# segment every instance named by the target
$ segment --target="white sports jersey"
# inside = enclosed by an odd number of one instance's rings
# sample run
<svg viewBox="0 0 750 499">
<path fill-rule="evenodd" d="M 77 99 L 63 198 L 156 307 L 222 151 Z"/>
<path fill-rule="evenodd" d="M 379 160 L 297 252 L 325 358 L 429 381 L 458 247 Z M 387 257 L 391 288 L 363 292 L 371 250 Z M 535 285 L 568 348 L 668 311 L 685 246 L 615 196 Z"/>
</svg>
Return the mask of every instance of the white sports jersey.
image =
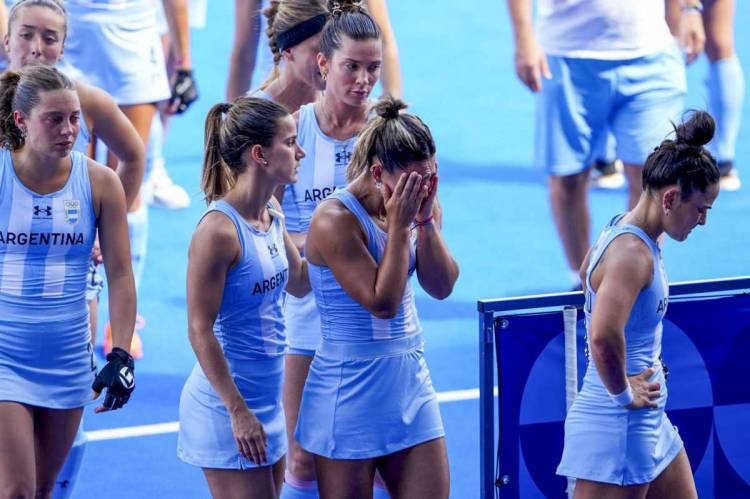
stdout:
<svg viewBox="0 0 750 499">
<path fill-rule="evenodd" d="M 539 0 L 535 30 L 545 53 L 555 56 L 609 60 L 631 59 L 656 53 L 668 46 L 672 38 L 665 20 L 665 4 L 660 0 Z"/>
</svg>

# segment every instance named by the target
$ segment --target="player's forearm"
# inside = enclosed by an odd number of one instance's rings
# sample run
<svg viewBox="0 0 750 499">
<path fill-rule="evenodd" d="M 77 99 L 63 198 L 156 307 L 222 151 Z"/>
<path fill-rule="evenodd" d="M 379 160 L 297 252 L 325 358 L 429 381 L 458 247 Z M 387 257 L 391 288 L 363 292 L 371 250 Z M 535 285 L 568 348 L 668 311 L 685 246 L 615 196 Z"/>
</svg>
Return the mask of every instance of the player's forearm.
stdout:
<svg viewBox="0 0 750 499">
<path fill-rule="evenodd" d="M 621 331 L 611 331 L 598 334 L 592 331 L 591 348 L 591 355 L 598 373 L 606 389 L 611 393 L 616 394 L 620 393 L 626 389 L 628 385 L 626 369 L 626 359 L 624 333 Z"/>
<path fill-rule="evenodd" d="M 507 1 L 513 28 L 514 36 L 516 43 L 520 40 L 533 35 L 532 0 L 509 0 Z"/>
<path fill-rule="evenodd" d="M 191 324 L 189 328 L 190 341 L 202 370 L 213 388 L 222 400 L 230 413 L 234 412 L 246 406 L 245 402 L 231 376 L 222 350 L 210 327 Z"/>
<path fill-rule="evenodd" d="M 136 297 L 134 280 L 132 272 L 129 266 L 114 272 L 111 266 L 107 270 L 107 274 L 109 294 L 109 311 L 112 333 L 113 347 L 118 347 L 129 352 L 135 324 L 136 308 Z"/>
<path fill-rule="evenodd" d="M 176 67 L 179 69 L 192 69 L 189 26 L 188 7 L 187 0 L 162 0 L 171 36 L 172 54 L 176 61 Z"/>
<path fill-rule="evenodd" d="M 139 194 L 141 184 L 143 179 L 145 168 L 145 158 L 141 157 L 131 161 L 126 161 L 122 160 L 118 162 L 116 172 L 122 184 L 125 194 L 127 206 L 130 207 Z"/>
</svg>

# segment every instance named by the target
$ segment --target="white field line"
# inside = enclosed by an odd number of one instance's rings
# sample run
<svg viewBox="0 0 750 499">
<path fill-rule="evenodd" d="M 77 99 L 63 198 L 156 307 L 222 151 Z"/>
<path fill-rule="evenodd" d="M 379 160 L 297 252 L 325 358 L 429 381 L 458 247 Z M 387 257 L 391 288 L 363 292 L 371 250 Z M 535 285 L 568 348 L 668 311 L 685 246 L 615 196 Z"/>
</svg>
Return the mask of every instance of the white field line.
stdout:
<svg viewBox="0 0 750 499">
<path fill-rule="evenodd" d="M 179 432 L 179 421 L 172 422 L 118 428 L 95 430 L 86 432 L 89 441 L 98 441 L 129 438 L 172 433 Z M 439 402 L 444 403 L 472 400 L 479 399 L 479 388 L 439 392 L 437 395 Z M 496 397 L 498 392 L 497 387 L 494 387 L 494 394 Z"/>
</svg>

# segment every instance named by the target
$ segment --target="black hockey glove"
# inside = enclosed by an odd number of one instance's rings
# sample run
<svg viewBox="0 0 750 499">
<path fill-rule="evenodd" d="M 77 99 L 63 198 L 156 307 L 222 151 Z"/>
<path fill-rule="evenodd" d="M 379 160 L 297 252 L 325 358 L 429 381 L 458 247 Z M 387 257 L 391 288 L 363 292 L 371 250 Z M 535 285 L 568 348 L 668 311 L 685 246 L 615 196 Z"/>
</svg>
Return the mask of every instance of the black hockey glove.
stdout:
<svg viewBox="0 0 750 499">
<path fill-rule="evenodd" d="M 199 96 L 197 86 L 191 69 L 178 69 L 175 74 L 174 81 L 171 91 L 171 97 L 169 102 L 169 106 L 177 114 L 181 114 L 187 110 L 193 102 L 197 100 Z"/>
<path fill-rule="evenodd" d="M 107 390 L 104 401 L 101 407 L 104 410 L 115 410 L 121 408 L 128 400 L 135 387 L 134 370 L 134 362 L 133 358 L 129 353 L 122 349 L 115 347 L 106 357 L 107 363 L 97 375 L 92 385 L 92 389 L 97 393 L 97 397 L 105 387 Z"/>
</svg>

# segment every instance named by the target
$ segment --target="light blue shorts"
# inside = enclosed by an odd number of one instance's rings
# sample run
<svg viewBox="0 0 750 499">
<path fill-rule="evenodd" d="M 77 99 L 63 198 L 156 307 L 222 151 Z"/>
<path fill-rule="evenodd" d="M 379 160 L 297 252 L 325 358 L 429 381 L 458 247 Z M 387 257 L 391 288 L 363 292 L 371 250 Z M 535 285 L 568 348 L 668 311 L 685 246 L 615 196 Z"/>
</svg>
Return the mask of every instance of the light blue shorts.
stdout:
<svg viewBox="0 0 750 499">
<path fill-rule="evenodd" d="M 332 343 L 324 340 L 315 355 L 305 384 L 295 436 L 303 449 L 314 454 L 333 459 L 368 459 L 386 455 L 444 436 L 444 431 L 437 398 L 423 355 L 423 347 L 421 334 L 407 337 L 350 344 Z"/>
<path fill-rule="evenodd" d="M 90 402 L 92 385 L 96 369 L 90 337 L 87 313 L 77 320 L 49 321 L 37 323 L 15 322 L 0 319 L 0 400 L 17 402 L 33 406 L 57 409 L 69 409 L 81 407 Z"/>
<path fill-rule="evenodd" d="M 70 12 L 64 59 L 60 68 L 71 77 L 102 89 L 111 95 L 119 105 L 132 105 L 158 102 L 169 98 L 170 93 L 161 41 L 157 31 L 155 14 L 152 9 L 141 12 L 123 12 L 118 15 L 77 9 Z"/>
<path fill-rule="evenodd" d="M 684 446 L 676 429 L 669 420 L 665 412 L 667 389 L 662 369 L 658 368 L 649 382 L 659 382 L 662 388 L 656 409 L 631 410 L 618 406 L 612 401 L 598 377 L 587 375 L 581 391 L 568 412 L 565 423 L 565 435 L 563 455 L 557 471 L 559 475 L 618 485 L 634 485 L 652 482 L 675 458 Z"/>
<path fill-rule="evenodd" d="M 198 364 L 194 368 L 184 386 L 180 397 L 179 414 L 180 425 L 177 454 L 180 459 L 187 463 L 204 468 L 233 469 L 247 469 L 272 465 L 280 460 L 287 452 L 287 440 L 284 413 L 281 398 L 281 391 L 283 375 L 283 356 L 247 359 L 241 363 L 228 361 L 233 379 L 249 408 L 262 424 L 268 440 L 267 463 L 258 465 L 240 454 L 232 431 L 231 420 L 225 405 L 213 388 Z"/>
<path fill-rule="evenodd" d="M 581 173 L 591 166 L 608 130 L 615 136 L 617 157 L 627 164 L 643 165 L 647 157 L 673 129 L 670 122 L 678 122 L 683 109 L 683 97 L 686 91 L 684 57 L 675 43 L 660 53 L 633 59 L 614 61 L 547 56 L 553 79 L 543 82 L 543 88 L 537 97 L 535 151 L 535 163 L 544 167 L 550 176 L 565 176 Z"/>
</svg>

